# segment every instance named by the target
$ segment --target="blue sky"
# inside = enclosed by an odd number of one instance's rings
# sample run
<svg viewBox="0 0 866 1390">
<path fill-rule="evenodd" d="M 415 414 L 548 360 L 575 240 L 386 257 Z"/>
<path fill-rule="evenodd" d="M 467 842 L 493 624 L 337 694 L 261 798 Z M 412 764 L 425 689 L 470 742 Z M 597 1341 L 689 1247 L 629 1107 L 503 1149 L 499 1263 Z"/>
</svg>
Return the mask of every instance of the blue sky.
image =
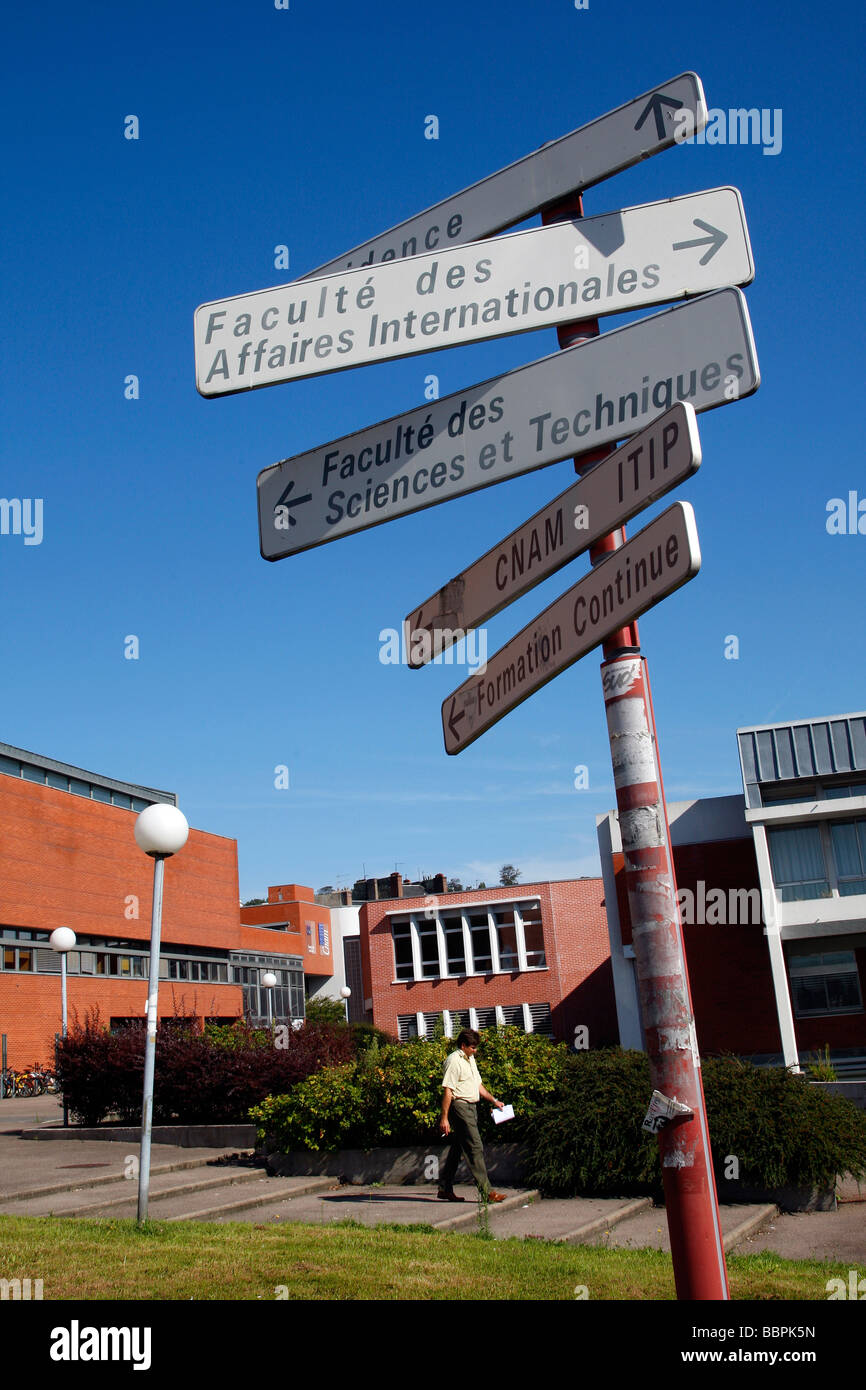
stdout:
<svg viewBox="0 0 866 1390">
<path fill-rule="evenodd" d="M 556 350 L 552 329 L 208 401 L 195 392 L 192 323 L 197 304 L 285 282 L 688 68 L 700 74 L 710 109 L 753 107 L 781 113 L 781 149 L 725 144 L 673 148 L 587 192 L 588 215 L 731 183 L 742 191 L 757 272 L 747 295 L 763 380 L 757 395 L 699 418 L 704 460 L 700 473 L 674 495 L 694 504 L 704 561 L 699 577 L 642 619 L 669 799 L 740 791 L 736 726 L 864 709 L 863 584 L 866 535 L 828 535 L 828 500 L 866 491 L 859 420 L 864 378 L 860 137 L 850 98 L 860 88 L 864 27 L 862 7 L 749 4 L 679 10 L 625 0 L 413 6 L 259 0 L 71 6 L 51 1 L 3 16 L 4 185 L 1 496 L 44 500 L 42 544 L 0 534 L 4 662 L 0 698 L 0 740 L 119 778 L 174 789 L 193 826 L 238 839 L 241 896 L 261 895 L 269 882 L 348 883 L 361 874 L 436 872 L 495 882 L 501 863 L 519 864 L 525 880 L 597 872 L 594 816 L 615 804 L 596 653 L 563 674 L 455 759 L 443 753 L 439 706 L 467 673 L 447 664 L 418 671 L 380 663 L 380 634 L 572 480 L 570 461 L 270 565 L 259 557 L 255 481 L 262 467 L 423 403 L 424 377 L 436 373 L 442 396 Z M 491 652 L 582 575 L 582 558 L 488 623 Z M 276 246 L 289 246 L 290 272 L 274 269 Z M 427 115 L 439 116 L 439 140 L 423 138 Z M 575 765 L 589 767 L 589 788 L 574 789 Z M 139 139 L 124 139 L 126 116 L 139 117 Z M 139 377 L 139 399 L 124 399 L 127 375 Z M 728 635 L 739 637 L 739 660 L 723 657 Z M 139 638 L 138 660 L 124 658 L 127 636 Z M 277 790 L 274 770 L 285 765 L 290 786 Z"/>
</svg>

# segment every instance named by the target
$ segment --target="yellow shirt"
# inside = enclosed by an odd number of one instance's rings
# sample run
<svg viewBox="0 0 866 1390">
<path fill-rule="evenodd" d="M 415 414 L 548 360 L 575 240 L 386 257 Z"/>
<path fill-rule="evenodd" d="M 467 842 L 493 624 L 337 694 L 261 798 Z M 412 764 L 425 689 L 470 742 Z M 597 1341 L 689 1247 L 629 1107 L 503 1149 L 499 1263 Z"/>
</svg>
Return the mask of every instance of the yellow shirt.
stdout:
<svg viewBox="0 0 866 1390">
<path fill-rule="evenodd" d="M 448 1057 L 443 1078 L 442 1086 L 451 1090 L 455 1099 L 476 1103 L 480 1098 L 481 1079 L 474 1056 L 467 1057 L 461 1050 L 457 1050 Z"/>
</svg>

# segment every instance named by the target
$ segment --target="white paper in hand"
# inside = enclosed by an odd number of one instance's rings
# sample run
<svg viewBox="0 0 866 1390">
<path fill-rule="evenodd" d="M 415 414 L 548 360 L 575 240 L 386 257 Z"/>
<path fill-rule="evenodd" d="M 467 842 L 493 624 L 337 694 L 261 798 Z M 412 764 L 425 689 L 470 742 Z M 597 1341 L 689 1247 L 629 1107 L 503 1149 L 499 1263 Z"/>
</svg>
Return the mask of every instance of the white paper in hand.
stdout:
<svg viewBox="0 0 866 1390">
<path fill-rule="evenodd" d="M 509 1104 L 500 1109 L 494 1108 L 491 1112 L 494 1122 L 498 1124 L 514 1118 L 514 1112 L 513 1105 Z"/>
</svg>

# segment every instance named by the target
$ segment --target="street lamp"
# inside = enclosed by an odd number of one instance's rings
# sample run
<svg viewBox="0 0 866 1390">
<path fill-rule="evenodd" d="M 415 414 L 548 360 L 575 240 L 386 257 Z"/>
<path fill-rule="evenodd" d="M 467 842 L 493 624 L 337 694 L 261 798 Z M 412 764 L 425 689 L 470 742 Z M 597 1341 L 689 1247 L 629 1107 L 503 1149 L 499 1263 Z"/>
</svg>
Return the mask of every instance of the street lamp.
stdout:
<svg viewBox="0 0 866 1390">
<path fill-rule="evenodd" d="M 50 934 L 49 943 L 52 949 L 61 956 L 61 995 L 62 1039 L 66 1039 L 68 1030 L 67 1023 L 67 971 L 66 956 L 68 952 L 75 947 L 76 939 L 74 931 L 67 927 L 58 927 Z M 68 1102 L 64 1094 L 63 1105 L 63 1125 L 68 1126 Z M 57 1068 L 57 1057 L 55 1048 L 55 1071 Z"/>
<path fill-rule="evenodd" d="M 178 808 L 165 803 L 156 803 L 145 808 L 136 819 L 134 833 L 138 847 L 154 860 L 154 873 L 144 1071 L 141 1142 L 140 1153 L 137 1220 L 140 1224 L 147 1219 L 149 1184 L 159 973 L 159 957 L 164 871 L 164 860 L 179 851 L 187 841 L 189 828 L 186 818 Z"/>
<path fill-rule="evenodd" d="M 340 993 L 345 1005 L 345 1013 L 346 1023 L 349 1024 L 349 1006 L 348 1002 L 352 992 L 348 985 L 341 988 Z"/>
<path fill-rule="evenodd" d="M 262 977 L 261 983 L 266 992 L 268 1019 L 268 1028 L 273 1033 L 273 990 L 277 983 L 277 978 L 275 974 L 271 972 L 266 972 Z"/>
</svg>

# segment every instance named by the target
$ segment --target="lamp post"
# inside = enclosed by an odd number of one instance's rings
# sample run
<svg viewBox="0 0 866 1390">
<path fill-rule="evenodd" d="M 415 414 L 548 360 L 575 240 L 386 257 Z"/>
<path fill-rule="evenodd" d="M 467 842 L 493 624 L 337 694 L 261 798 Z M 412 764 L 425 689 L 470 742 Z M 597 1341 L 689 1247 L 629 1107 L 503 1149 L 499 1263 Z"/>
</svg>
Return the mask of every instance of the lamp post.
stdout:
<svg viewBox="0 0 866 1390">
<path fill-rule="evenodd" d="M 273 1033 L 273 990 L 277 983 L 277 978 L 275 974 L 271 972 L 266 972 L 262 977 L 261 983 L 266 993 L 267 1003 L 268 1025 L 269 1031 Z"/>
<path fill-rule="evenodd" d="M 349 1006 L 348 1002 L 352 992 L 348 985 L 341 988 L 340 994 L 344 1001 L 345 1009 L 345 1015 L 346 1023 L 349 1024 Z"/>
<path fill-rule="evenodd" d="M 49 943 L 52 949 L 61 956 L 61 997 L 62 1039 L 66 1039 L 68 1030 L 67 1017 L 67 971 L 66 954 L 76 945 L 76 935 L 70 928 L 61 926 L 55 929 L 49 937 Z M 64 1094 L 63 1103 L 63 1122 L 65 1128 L 68 1124 L 68 1102 Z M 57 1068 L 57 1060 L 55 1052 L 55 1071 Z"/>
<path fill-rule="evenodd" d="M 164 860 L 179 851 L 185 845 L 189 832 L 188 822 L 178 808 L 165 803 L 159 803 L 146 807 L 135 820 L 134 835 L 139 848 L 154 859 L 154 872 L 147 1008 L 137 1220 L 139 1225 L 147 1219 L 149 1187 L 152 1119 L 159 973 L 159 959 L 164 869 Z"/>
</svg>

